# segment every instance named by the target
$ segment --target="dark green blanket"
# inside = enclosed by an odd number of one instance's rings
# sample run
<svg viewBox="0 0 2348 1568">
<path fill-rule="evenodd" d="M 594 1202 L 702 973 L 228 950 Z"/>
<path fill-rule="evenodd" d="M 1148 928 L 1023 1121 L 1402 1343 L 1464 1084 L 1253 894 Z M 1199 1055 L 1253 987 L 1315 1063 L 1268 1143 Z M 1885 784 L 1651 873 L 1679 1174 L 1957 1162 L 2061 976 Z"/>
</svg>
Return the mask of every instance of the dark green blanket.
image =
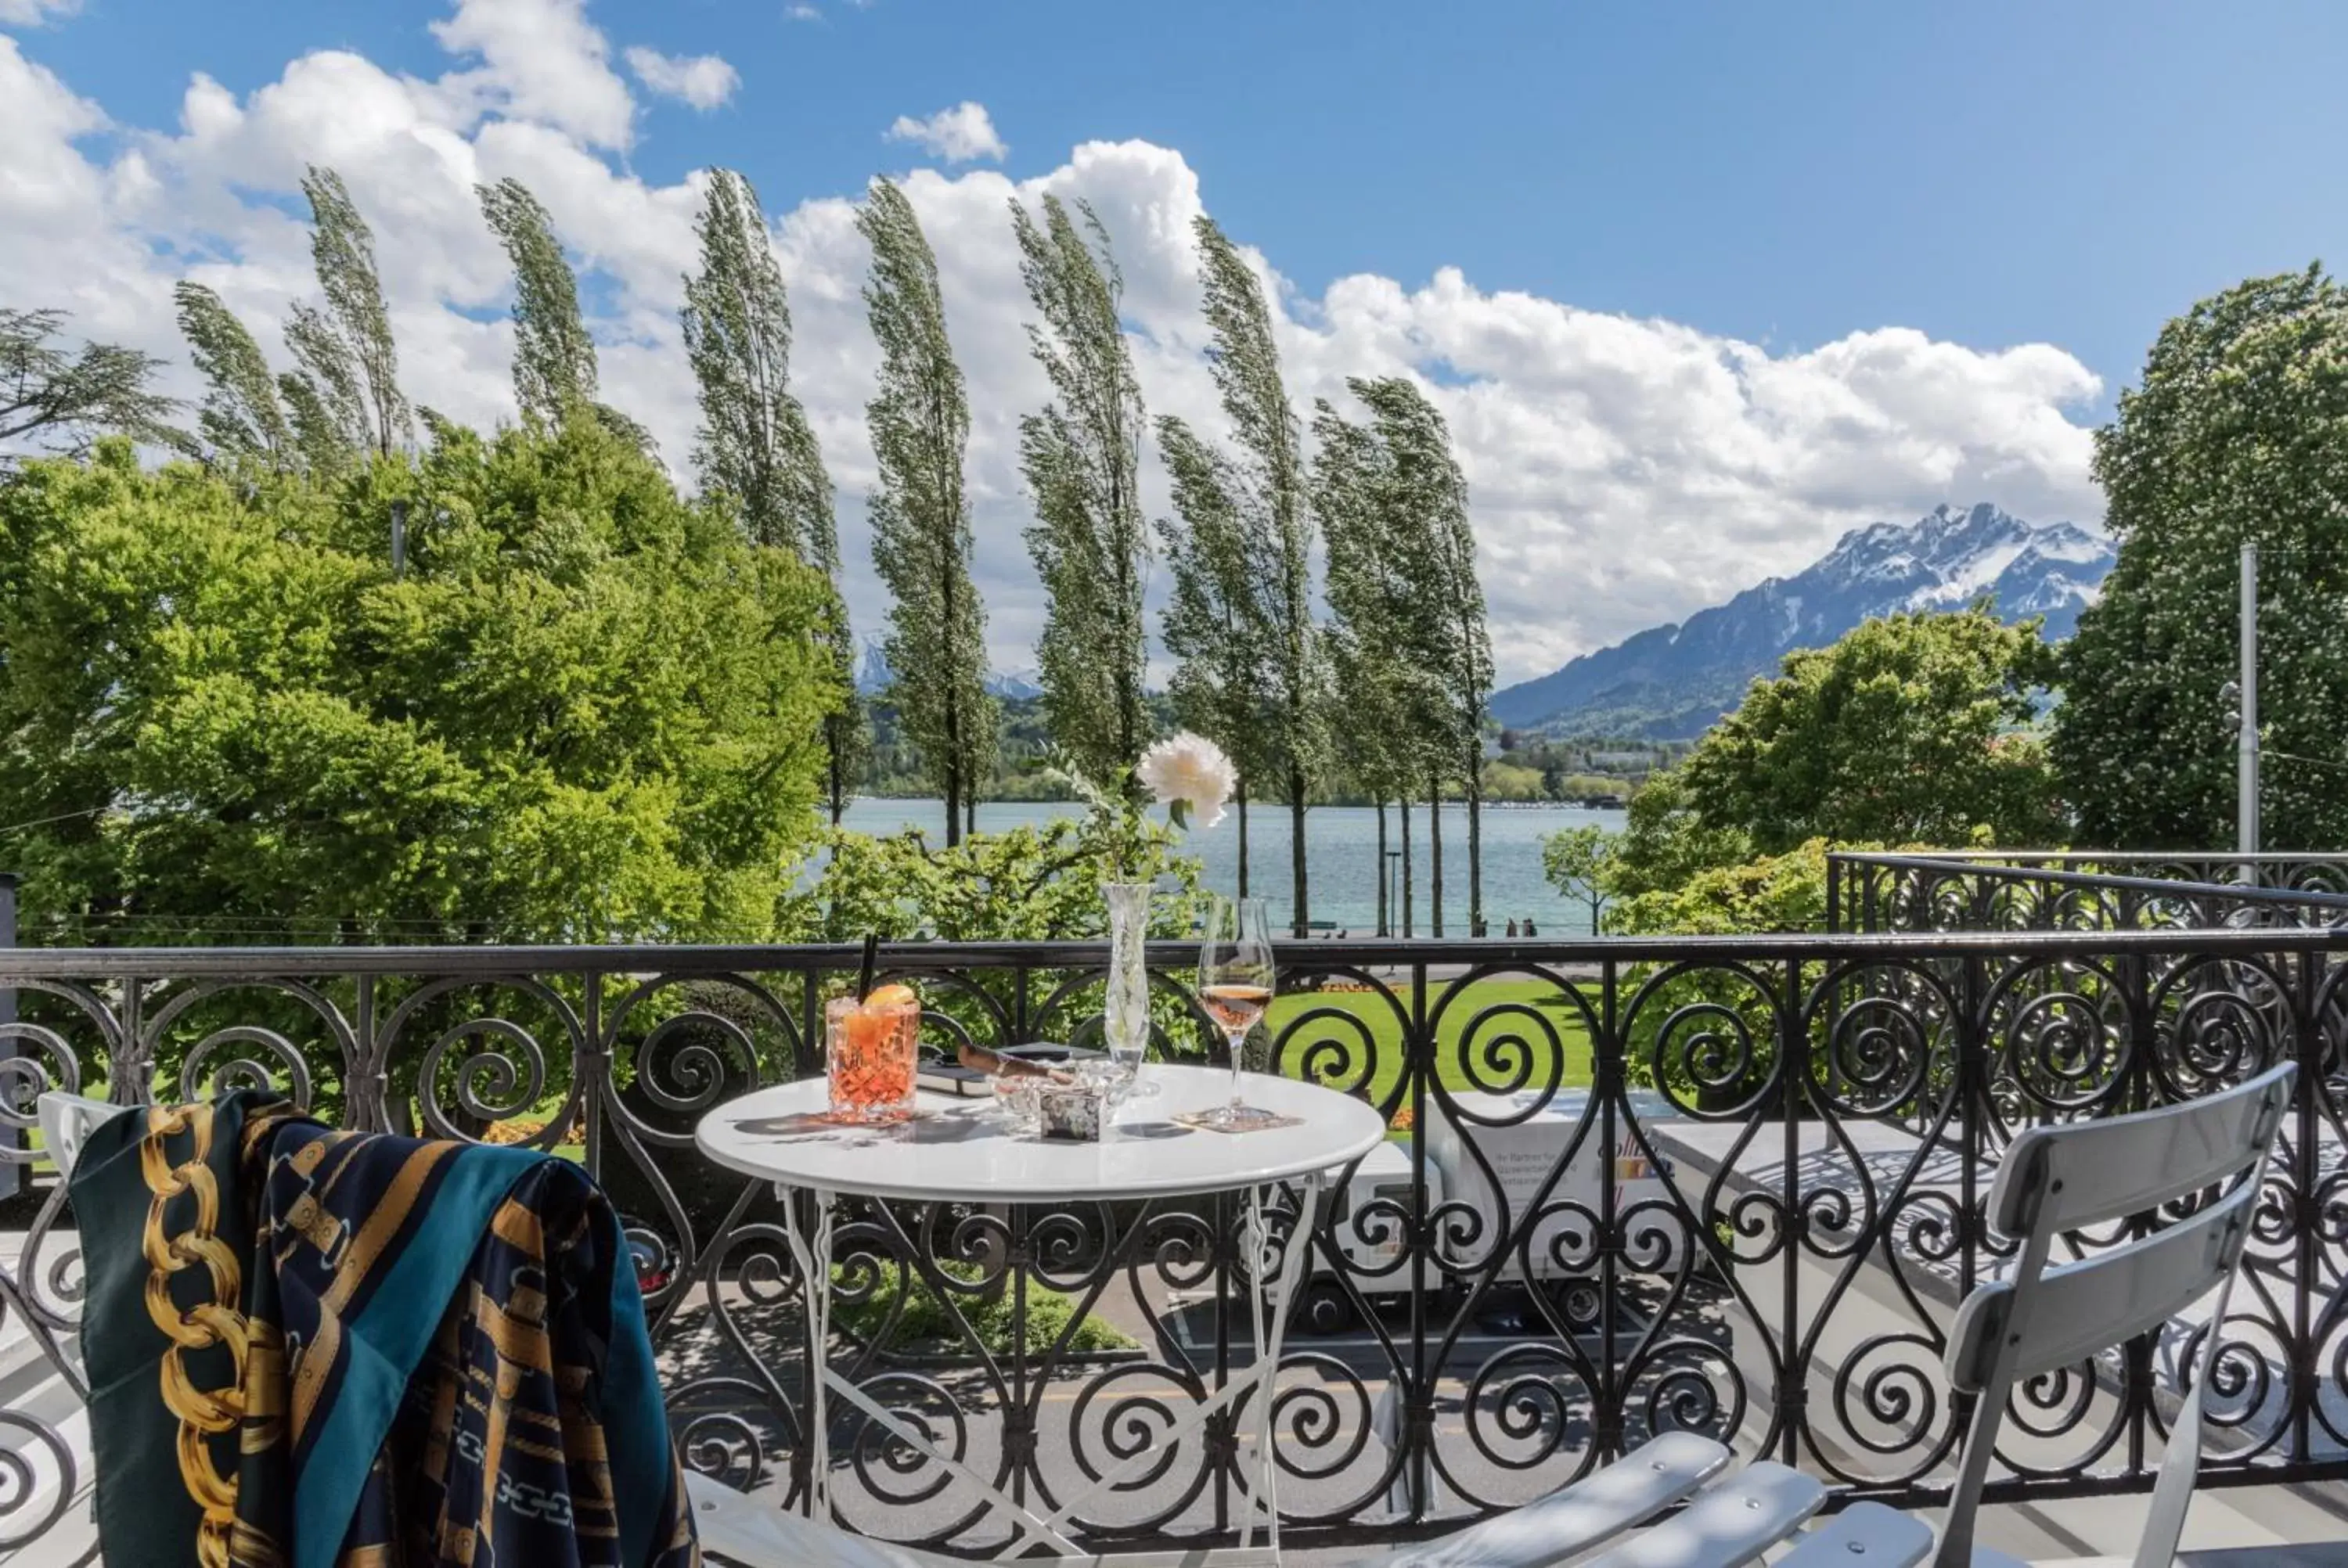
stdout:
<svg viewBox="0 0 2348 1568">
<path fill-rule="evenodd" d="M 688 1568 L 699 1560 L 651 1357 L 638 1288 L 616 1215 L 591 1180 L 570 1162 L 510 1149 L 333 1132 L 273 1098 L 240 1091 L 212 1104 L 155 1108 L 112 1118 L 88 1137 L 70 1184 L 89 1284 L 83 1327 L 101 1547 L 107 1561 L 146 1568 L 439 1568 L 442 1564 L 545 1568 Z"/>
</svg>

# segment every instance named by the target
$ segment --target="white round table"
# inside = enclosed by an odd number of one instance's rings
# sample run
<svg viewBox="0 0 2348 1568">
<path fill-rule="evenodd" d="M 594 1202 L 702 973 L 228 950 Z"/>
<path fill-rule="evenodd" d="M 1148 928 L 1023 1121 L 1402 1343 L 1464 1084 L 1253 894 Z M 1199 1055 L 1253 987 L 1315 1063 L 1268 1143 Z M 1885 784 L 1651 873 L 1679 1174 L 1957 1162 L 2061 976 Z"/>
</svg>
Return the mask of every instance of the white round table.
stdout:
<svg viewBox="0 0 2348 1568">
<path fill-rule="evenodd" d="M 889 1126 L 844 1126 L 828 1121 L 828 1085 L 819 1078 L 759 1090 L 711 1111 L 695 1128 L 696 1147 L 716 1165 L 777 1184 L 793 1260 L 806 1286 L 810 1350 L 822 1374 L 808 1378 L 809 1513 L 829 1523 L 826 1389 L 839 1392 L 889 1432 L 971 1482 L 1015 1529 L 1006 1558 L 1039 1542 L 1067 1556 L 1088 1556 L 1061 1529 L 1086 1499 L 1140 1470 L 1156 1452 L 1254 1391 L 1256 1482 L 1241 1521 L 1240 1547 L 1246 1550 L 1261 1508 L 1274 1553 L 1279 1546 L 1276 1484 L 1270 1418 L 1289 1307 L 1312 1245 L 1279 1245 L 1264 1214 L 1283 1186 L 1303 1194 L 1292 1235 L 1310 1238 L 1329 1179 L 1381 1143 L 1387 1128 L 1371 1105 L 1316 1085 L 1267 1074 L 1244 1075 L 1247 1103 L 1295 1120 L 1291 1125 L 1237 1134 L 1186 1126 L 1173 1118 L 1225 1103 L 1232 1080 L 1225 1069 L 1149 1064 L 1143 1075 L 1159 1092 L 1127 1102 L 1098 1143 L 1069 1143 L 1013 1133 L 987 1099 L 921 1092 L 914 1119 Z M 1250 1368 L 1044 1516 L 927 1440 L 830 1367 L 827 1354 L 831 1288 L 831 1203 L 838 1195 L 928 1203 L 1064 1204 L 1244 1192 L 1250 1276 L 1270 1287 L 1252 1291 L 1255 1358 Z M 817 1194 L 812 1229 L 803 1225 L 792 1188 Z"/>
</svg>

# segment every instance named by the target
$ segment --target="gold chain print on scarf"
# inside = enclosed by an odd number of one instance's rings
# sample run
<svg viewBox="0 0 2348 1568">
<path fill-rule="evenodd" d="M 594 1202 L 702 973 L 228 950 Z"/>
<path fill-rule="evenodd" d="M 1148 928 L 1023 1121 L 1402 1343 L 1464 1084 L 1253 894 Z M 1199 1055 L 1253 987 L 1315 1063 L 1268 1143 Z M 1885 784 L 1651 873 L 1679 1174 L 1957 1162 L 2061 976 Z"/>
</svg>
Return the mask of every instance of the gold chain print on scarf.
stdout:
<svg viewBox="0 0 2348 1568">
<path fill-rule="evenodd" d="M 217 1184 L 208 1163 L 214 1122 L 209 1105 L 150 1108 L 140 1155 L 142 1174 L 152 1196 L 143 1232 L 143 1255 L 150 1267 L 144 1296 L 150 1318 L 170 1344 L 160 1363 L 161 1400 L 180 1422 L 178 1457 L 184 1485 L 202 1513 L 196 1553 L 201 1568 L 227 1568 L 237 1494 L 236 1479 L 215 1464 L 208 1439 L 234 1430 L 244 1414 L 249 1330 L 241 1305 L 241 1271 L 233 1252 L 215 1235 L 221 1204 Z M 199 1389 L 189 1372 L 185 1355 L 216 1346 L 225 1347 L 233 1368 L 225 1389 Z M 207 1286 L 210 1299 L 183 1308 L 172 1294 L 173 1280 L 192 1268 Z M 195 1211 L 188 1228 L 175 1235 L 167 1229 L 166 1208 L 181 1195 L 193 1198 Z M 171 1164 L 165 1142 L 182 1133 L 192 1134 L 192 1150 L 185 1163 Z"/>
</svg>

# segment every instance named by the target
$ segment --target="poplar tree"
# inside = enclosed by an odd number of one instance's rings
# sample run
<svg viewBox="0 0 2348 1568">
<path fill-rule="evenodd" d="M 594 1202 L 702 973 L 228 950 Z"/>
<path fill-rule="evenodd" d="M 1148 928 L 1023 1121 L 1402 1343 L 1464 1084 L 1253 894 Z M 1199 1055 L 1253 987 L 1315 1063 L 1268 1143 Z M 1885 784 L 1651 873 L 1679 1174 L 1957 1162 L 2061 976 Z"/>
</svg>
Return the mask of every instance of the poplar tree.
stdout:
<svg viewBox="0 0 2348 1568">
<path fill-rule="evenodd" d="M 340 347 L 361 444 L 386 456 L 413 439 L 412 410 L 397 384 L 397 354 L 376 261 L 371 230 L 355 206 L 339 175 L 332 169 L 311 165 L 300 185 L 313 212 L 312 256 L 316 277 L 327 305 L 322 323 Z"/>
<path fill-rule="evenodd" d="M 857 776 L 865 739 L 861 708 L 855 695 L 852 636 L 838 582 L 839 566 L 832 486 L 804 407 L 788 385 L 791 327 L 787 293 L 754 187 L 736 170 L 713 169 L 696 225 L 701 270 L 685 277 L 681 324 L 703 415 L 693 457 L 704 494 L 728 498 L 747 536 L 757 544 L 789 550 L 823 575 L 831 591 L 821 630 L 839 690 L 825 725 L 827 803 L 832 823 L 839 824 Z"/>
<path fill-rule="evenodd" d="M 592 409 L 599 381 L 596 350 L 580 312 L 575 277 L 554 234 L 550 214 L 525 186 L 510 177 L 492 186 L 475 187 L 484 217 L 508 253 L 515 272 L 516 297 L 512 313 L 515 327 L 514 386 L 525 421 L 544 427 L 557 426 L 574 410 Z"/>
<path fill-rule="evenodd" d="M 1312 497 L 1326 545 L 1325 596 L 1333 617 L 1325 635 L 1333 714 L 1331 727 L 1350 776 L 1371 797 L 1377 812 L 1380 929 L 1395 934 L 1410 928 L 1414 884 L 1409 801 L 1423 778 L 1424 735 L 1417 720 L 1426 704 L 1424 675 L 1410 656 L 1415 588 L 1403 550 L 1389 454 L 1370 428 L 1345 419 L 1325 400 L 1318 400 L 1313 425 Z M 1388 802 L 1397 805 L 1402 845 L 1401 911 L 1391 908 L 1385 875 Z"/>
<path fill-rule="evenodd" d="M 312 305 L 298 302 L 291 306 L 283 334 L 297 367 L 280 377 L 280 391 L 304 467 L 324 478 L 352 467 L 368 444 L 359 371 L 348 347 L 324 313 Z"/>
<path fill-rule="evenodd" d="M 1251 781 L 1262 775 L 1275 754 L 1268 745 L 1270 697 L 1265 676 L 1272 635 L 1260 549 L 1241 497 L 1244 481 L 1229 462 L 1179 418 L 1169 415 L 1158 420 L 1159 449 L 1171 483 L 1174 515 L 1158 523 L 1172 582 L 1160 626 L 1165 648 L 1178 661 L 1168 690 L 1178 722 L 1218 742 L 1238 768 L 1239 892 L 1246 897 L 1250 879 L 1246 808 Z"/>
<path fill-rule="evenodd" d="M 1456 779 L 1468 804 L 1470 934 L 1481 927 L 1480 805 L 1483 722 L 1494 679 L 1485 600 L 1477 570 L 1466 481 L 1452 449 L 1447 424 L 1415 383 L 1403 377 L 1348 381 L 1349 388 L 1371 411 L 1375 440 L 1384 452 L 1395 555 L 1416 587 L 1410 602 L 1406 645 L 1423 676 L 1417 713 L 1430 749 L 1427 763 L 1432 812 L 1438 815 L 1444 784 Z M 1439 814 L 1430 831 L 1436 935 L 1442 932 Z"/>
<path fill-rule="evenodd" d="M 970 425 L 965 384 L 947 334 L 935 258 L 909 200 L 893 182 L 876 178 L 856 220 L 874 255 L 864 292 L 870 328 L 882 354 L 876 395 L 866 406 L 878 479 L 868 497 L 875 568 L 892 596 L 891 625 L 884 645 L 900 724 L 945 804 L 947 845 L 958 845 L 980 785 L 994 763 L 1000 725 L 999 703 L 985 687 L 984 612 L 972 574 L 973 544 L 963 465 Z"/>
<path fill-rule="evenodd" d="M 1257 275 L 1212 219 L 1202 214 L 1193 221 L 1204 282 L 1204 313 L 1212 335 L 1208 358 L 1240 456 L 1231 468 L 1232 490 L 1255 579 L 1257 658 L 1262 700 L 1252 747 L 1265 774 L 1277 777 L 1290 803 L 1293 929 L 1302 938 L 1310 928 L 1305 820 L 1312 790 L 1326 763 L 1325 667 L 1311 600 L 1312 523 L 1299 426 L 1282 380 L 1270 313 Z"/>
<path fill-rule="evenodd" d="M 238 316 L 209 287 L 183 281 L 174 290 L 180 329 L 189 343 L 193 364 L 209 387 L 198 415 L 199 434 L 215 456 L 284 469 L 293 466 L 296 454 L 294 436 L 263 350 Z"/>
<path fill-rule="evenodd" d="M 1044 709 L 1056 739 L 1080 769 L 1098 779 L 1133 766 L 1149 736 L 1144 689 L 1143 574 L 1149 549 L 1137 477 L 1145 415 L 1118 314 L 1122 283 L 1104 229 L 1088 205 L 1078 202 L 1082 229 L 1056 197 L 1045 195 L 1040 226 L 1014 197 L 1010 204 L 1024 281 L 1042 323 L 1028 324 L 1031 349 L 1054 388 L 1052 405 L 1022 419 L 1022 466 L 1038 518 L 1025 536 L 1050 603 L 1038 651 Z"/>
</svg>

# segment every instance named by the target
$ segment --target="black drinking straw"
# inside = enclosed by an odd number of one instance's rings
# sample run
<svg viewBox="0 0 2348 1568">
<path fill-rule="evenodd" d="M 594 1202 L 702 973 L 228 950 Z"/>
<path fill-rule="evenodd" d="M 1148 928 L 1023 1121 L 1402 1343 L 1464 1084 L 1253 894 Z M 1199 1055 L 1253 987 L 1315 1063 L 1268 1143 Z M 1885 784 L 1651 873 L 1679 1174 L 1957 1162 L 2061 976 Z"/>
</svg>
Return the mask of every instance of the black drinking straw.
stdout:
<svg viewBox="0 0 2348 1568">
<path fill-rule="evenodd" d="M 867 999 L 872 989 L 876 975 L 879 939 L 876 933 L 869 933 L 864 941 L 857 990 L 857 996 L 860 1002 Z"/>
</svg>

